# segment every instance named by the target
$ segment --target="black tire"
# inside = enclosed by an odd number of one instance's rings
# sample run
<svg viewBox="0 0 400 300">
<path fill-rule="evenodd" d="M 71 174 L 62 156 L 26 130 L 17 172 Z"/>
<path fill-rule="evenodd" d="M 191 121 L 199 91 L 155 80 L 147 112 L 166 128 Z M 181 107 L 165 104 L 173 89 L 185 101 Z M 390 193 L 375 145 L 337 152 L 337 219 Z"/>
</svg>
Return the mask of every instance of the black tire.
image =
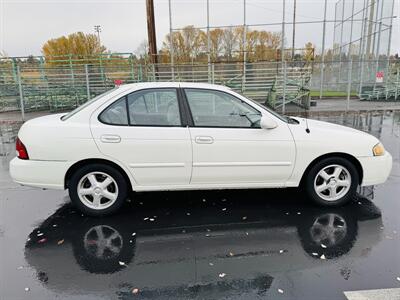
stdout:
<svg viewBox="0 0 400 300">
<path fill-rule="evenodd" d="M 103 216 L 112 214 L 116 212 L 124 203 L 127 197 L 128 190 L 128 186 L 126 181 L 123 175 L 119 171 L 112 167 L 104 164 L 91 164 L 82 167 L 75 172 L 71 177 L 68 185 L 69 195 L 73 204 L 83 213 L 92 216 Z M 84 204 L 81 200 L 78 194 L 78 185 L 80 181 L 83 177 L 92 172 L 101 172 L 106 174 L 112 177 L 115 181 L 118 188 L 118 194 L 116 199 L 112 205 L 103 209 L 97 209 L 91 208 Z"/>
<path fill-rule="evenodd" d="M 329 157 L 331 158 L 326 158 L 319 161 L 311 167 L 311 169 L 305 175 L 303 182 L 303 186 L 309 198 L 315 203 L 322 206 L 327 206 L 334 207 L 343 205 L 354 199 L 356 195 L 358 184 L 359 186 L 359 175 L 357 170 L 353 163 L 346 159 L 341 157 Z M 323 198 L 318 195 L 314 188 L 314 182 L 316 177 L 319 172 L 330 165 L 338 165 L 344 167 L 348 172 L 350 174 L 351 182 L 350 186 L 347 192 L 338 199 L 334 200 L 327 200 Z"/>
</svg>

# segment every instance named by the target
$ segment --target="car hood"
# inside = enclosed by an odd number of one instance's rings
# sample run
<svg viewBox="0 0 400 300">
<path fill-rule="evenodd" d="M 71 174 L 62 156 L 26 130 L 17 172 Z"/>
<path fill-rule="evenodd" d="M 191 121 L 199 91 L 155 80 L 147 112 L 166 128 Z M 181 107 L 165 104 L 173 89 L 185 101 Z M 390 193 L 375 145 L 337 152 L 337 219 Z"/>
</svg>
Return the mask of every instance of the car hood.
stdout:
<svg viewBox="0 0 400 300">
<path fill-rule="evenodd" d="M 372 156 L 372 147 L 380 141 L 375 137 L 365 132 L 352 128 L 327 122 L 309 119 L 294 117 L 299 123 L 297 124 L 289 124 L 289 127 L 298 146 L 302 144 L 308 146 L 310 151 L 320 150 L 321 153 L 338 152 L 348 153 L 356 157 L 367 156 Z"/>
<path fill-rule="evenodd" d="M 298 121 L 302 126 L 307 127 L 307 125 L 310 130 L 315 130 L 324 131 L 322 130 L 331 131 L 338 131 L 348 133 L 361 134 L 367 136 L 371 136 L 371 135 L 365 132 L 349 127 L 341 125 L 328 122 L 311 119 L 308 119 L 296 117 L 290 117 Z"/>
</svg>

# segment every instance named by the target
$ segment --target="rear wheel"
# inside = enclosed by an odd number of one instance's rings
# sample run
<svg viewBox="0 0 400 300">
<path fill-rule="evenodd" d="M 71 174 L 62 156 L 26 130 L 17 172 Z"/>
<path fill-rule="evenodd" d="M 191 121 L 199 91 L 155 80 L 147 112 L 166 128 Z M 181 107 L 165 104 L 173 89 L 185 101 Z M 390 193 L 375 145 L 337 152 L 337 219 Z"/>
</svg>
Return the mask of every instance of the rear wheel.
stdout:
<svg viewBox="0 0 400 300">
<path fill-rule="evenodd" d="M 72 201 L 81 211 L 88 215 L 97 216 L 109 215 L 117 211 L 123 204 L 127 196 L 127 184 L 121 173 L 108 165 L 98 164 L 91 164 L 83 167 L 76 171 L 72 176 L 69 183 L 69 194 Z"/>
<path fill-rule="evenodd" d="M 334 157 L 330 158 L 326 158 L 316 163 L 308 172 L 304 181 L 305 189 L 308 195 L 315 203 L 326 206 L 337 206 L 345 204 L 355 197 L 357 188 L 359 181 L 359 177 L 356 167 L 349 161 L 340 157 Z"/>
</svg>

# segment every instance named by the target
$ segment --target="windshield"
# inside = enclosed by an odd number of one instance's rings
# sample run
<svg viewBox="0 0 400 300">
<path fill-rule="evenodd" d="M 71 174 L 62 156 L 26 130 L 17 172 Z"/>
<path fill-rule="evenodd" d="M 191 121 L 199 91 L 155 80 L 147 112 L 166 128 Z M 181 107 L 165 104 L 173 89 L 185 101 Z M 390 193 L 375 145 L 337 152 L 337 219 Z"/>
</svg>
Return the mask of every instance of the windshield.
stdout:
<svg viewBox="0 0 400 300">
<path fill-rule="evenodd" d="M 64 121 L 68 119 L 77 113 L 90 105 L 99 99 L 108 94 L 109 94 L 115 90 L 117 89 L 115 88 L 112 89 L 107 91 L 106 92 L 101 94 L 90 100 L 79 106 L 72 111 L 61 117 L 61 120 Z"/>
</svg>

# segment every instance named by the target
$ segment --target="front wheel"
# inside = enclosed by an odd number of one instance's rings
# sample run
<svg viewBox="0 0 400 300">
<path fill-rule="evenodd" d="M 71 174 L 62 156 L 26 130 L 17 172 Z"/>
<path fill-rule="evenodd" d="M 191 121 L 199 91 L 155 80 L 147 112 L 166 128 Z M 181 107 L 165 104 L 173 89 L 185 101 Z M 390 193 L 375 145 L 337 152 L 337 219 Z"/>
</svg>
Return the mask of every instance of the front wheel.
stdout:
<svg viewBox="0 0 400 300">
<path fill-rule="evenodd" d="M 123 204 L 127 196 L 127 184 L 122 174 L 115 169 L 107 165 L 99 164 L 93 164 L 82 167 L 73 174 L 69 183 L 69 193 L 71 200 L 76 207 L 87 215 L 96 216 L 102 216 L 111 214 L 117 211 Z"/>
<path fill-rule="evenodd" d="M 359 180 L 359 175 L 354 165 L 349 161 L 340 157 L 333 157 L 324 159 L 318 162 L 311 168 L 307 174 L 304 182 L 306 191 L 309 197 L 316 203 L 325 206 L 339 206 L 345 204 L 355 197 Z"/>
</svg>

